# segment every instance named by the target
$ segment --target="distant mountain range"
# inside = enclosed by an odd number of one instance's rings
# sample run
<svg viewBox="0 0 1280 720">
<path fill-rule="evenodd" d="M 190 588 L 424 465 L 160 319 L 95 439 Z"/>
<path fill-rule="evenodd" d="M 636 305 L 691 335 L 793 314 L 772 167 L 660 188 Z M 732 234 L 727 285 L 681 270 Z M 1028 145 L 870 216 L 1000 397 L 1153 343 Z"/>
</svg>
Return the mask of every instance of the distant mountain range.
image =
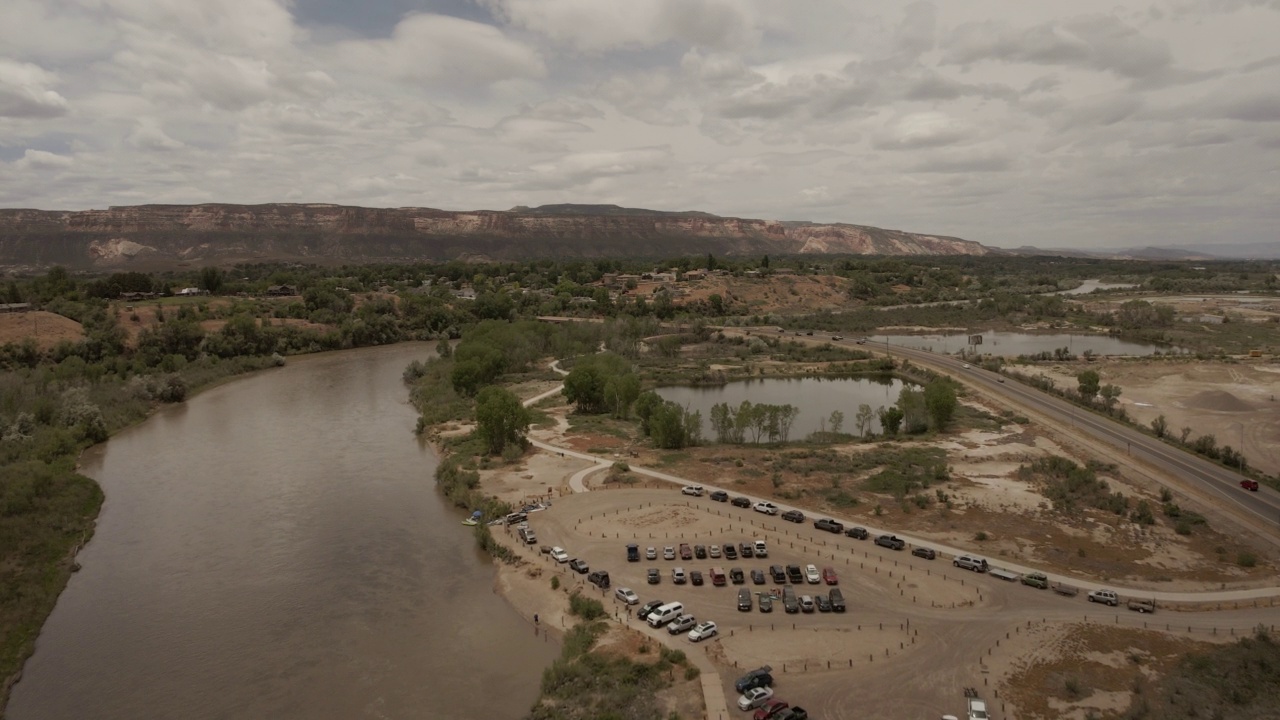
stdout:
<svg viewBox="0 0 1280 720">
<path fill-rule="evenodd" d="M 1154 261 L 1208 261 L 1232 259 L 1247 259 L 1280 260 L 1280 241 L 1273 243 L 1231 243 L 1158 247 L 1124 248 L 1113 250 L 1094 249 L 1088 250 L 1061 248 L 1041 248 L 1025 246 L 1003 252 L 1028 255 L 1058 255 L 1076 257 L 1147 260 Z"/>
<path fill-rule="evenodd" d="M 507 211 L 449 211 L 427 208 L 369 208 L 326 204 L 200 205 L 127 206 L 85 211 L 0 209 L 0 267 L 34 269 L 58 264 L 74 269 L 165 269 L 174 267 L 274 261 L 333 263 L 466 259 L 510 259 L 544 257 L 665 257 L 710 253 L 721 255 L 808 254 L 927 255 L 984 255 L 995 251 L 974 241 L 842 223 L 828 224 L 720 217 L 702 212 L 666 212 L 605 205 L 548 205 L 535 208 L 517 207 Z"/>
</svg>

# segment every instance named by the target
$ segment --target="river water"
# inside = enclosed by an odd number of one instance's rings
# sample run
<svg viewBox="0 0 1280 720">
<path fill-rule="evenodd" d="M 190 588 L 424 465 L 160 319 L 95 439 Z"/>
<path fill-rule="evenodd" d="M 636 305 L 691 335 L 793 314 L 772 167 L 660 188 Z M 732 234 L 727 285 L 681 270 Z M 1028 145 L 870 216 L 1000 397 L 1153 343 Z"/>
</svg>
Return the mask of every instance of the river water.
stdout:
<svg viewBox="0 0 1280 720">
<path fill-rule="evenodd" d="M 107 495 L 95 537 L 78 557 L 83 567 L 61 595 L 7 708 L 10 720 L 175 718 L 516 718 L 536 699 L 541 672 L 558 653 L 493 592 L 494 570 L 475 548 L 470 532 L 434 489 L 435 454 L 412 435 L 415 416 L 400 378 L 406 363 L 431 353 L 420 343 L 291 359 L 288 366 L 228 383 L 162 412 L 86 454 L 82 471 L 100 481 Z"/>
</svg>

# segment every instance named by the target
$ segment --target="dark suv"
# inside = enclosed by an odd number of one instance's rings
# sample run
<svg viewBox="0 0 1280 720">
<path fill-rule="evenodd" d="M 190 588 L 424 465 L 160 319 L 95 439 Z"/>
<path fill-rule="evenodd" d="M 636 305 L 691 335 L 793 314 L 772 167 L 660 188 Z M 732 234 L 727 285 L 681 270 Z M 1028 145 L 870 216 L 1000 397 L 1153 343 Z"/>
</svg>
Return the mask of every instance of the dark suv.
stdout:
<svg viewBox="0 0 1280 720">
<path fill-rule="evenodd" d="M 745 575 L 743 569 L 734 567 L 730 570 L 729 574 L 732 584 L 745 584 Z"/>
<path fill-rule="evenodd" d="M 638 545 L 634 544 L 629 544 L 626 546 L 627 554 L 627 562 L 638 562 L 640 559 L 640 554 Z"/>
<path fill-rule="evenodd" d="M 869 536 L 868 532 L 864 527 L 856 526 L 848 529 L 845 533 L 845 535 L 851 538 L 862 540 L 866 540 Z"/>
<path fill-rule="evenodd" d="M 748 559 L 753 558 L 754 554 L 753 546 L 750 543 L 744 542 L 739 545 L 739 550 L 740 556 L 744 559 Z"/>
<path fill-rule="evenodd" d="M 756 687 L 764 687 L 772 685 L 771 667 L 766 665 L 749 672 L 737 680 L 734 687 L 737 692 L 742 693 Z"/>
<path fill-rule="evenodd" d="M 753 608 L 752 594 L 748 589 L 744 588 L 739 590 L 738 594 L 737 605 L 739 611 L 748 612 L 752 610 Z"/>
<path fill-rule="evenodd" d="M 782 519 L 796 523 L 802 523 L 805 519 L 805 515 L 801 512 L 797 510 L 790 510 L 785 512 L 781 516 Z"/>
<path fill-rule="evenodd" d="M 610 578 L 608 572 L 604 571 L 593 571 L 588 576 L 588 582 L 596 585 L 602 589 L 606 589 L 610 587 Z"/>
<path fill-rule="evenodd" d="M 722 502 L 726 502 L 729 500 L 729 496 L 727 492 L 721 490 L 717 490 L 710 493 L 709 498 L 714 501 Z"/>
<path fill-rule="evenodd" d="M 789 581 L 793 584 L 803 584 L 805 581 L 803 570 L 799 565 L 788 565 L 786 571 Z"/>
<path fill-rule="evenodd" d="M 782 565 L 771 565 L 769 568 L 769 572 L 772 577 L 773 582 L 780 585 L 786 583 L 787 579 L 787 575 Z"/>
<path fill-rule="evenodd" d="M 749 498 L 740 496 L 734 498 L 731 502 L 732 505 L 742 508 L 750 508 L 752 504 Z"/>
<path fill-rule="evenodd" d="M 728 543 L 723 546 L 723 554 L 725 559 L 732 560 L 736 560 L 738 557 L 737 551 L 735 547 L 732 543 Z"/>
<path fill-rule="evenodd" d="M 828 595 L 830 604 L 833 611 L 841 613 L 846 611 L 846 605 L 841 590 L 838 588 L 833 588 Z"/>
<path fill-rule="evenodd" d="M 876 538 L 875 544 L 895 550 L 903 550 L 906 544 L 903 540 L 893 535 L 881 535 Z"/>
<path fill-rule="evenodd" d="M 815 521 L 814 526 L 817 529 L 824 530 L 838 534 L 843 531 L 843 524 L 830 518 L 826 518 Z"/>
</svg>

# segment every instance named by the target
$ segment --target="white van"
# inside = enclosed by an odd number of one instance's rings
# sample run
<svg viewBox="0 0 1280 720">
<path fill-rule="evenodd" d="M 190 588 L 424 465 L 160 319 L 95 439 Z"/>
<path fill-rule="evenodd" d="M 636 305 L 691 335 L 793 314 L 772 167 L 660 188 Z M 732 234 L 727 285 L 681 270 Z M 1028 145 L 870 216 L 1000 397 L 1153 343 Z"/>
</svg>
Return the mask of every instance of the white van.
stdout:
<svg viewBox="0 0 1280 720">
<path fill-rule="evenodd" d="M 650 625 L 655 628 L 660 627 L 673 620 L 683 613 L 684 608 L 681 602 L 672 602 L 661 606 L 649 614 L 647 620 Z"/>
</svg>

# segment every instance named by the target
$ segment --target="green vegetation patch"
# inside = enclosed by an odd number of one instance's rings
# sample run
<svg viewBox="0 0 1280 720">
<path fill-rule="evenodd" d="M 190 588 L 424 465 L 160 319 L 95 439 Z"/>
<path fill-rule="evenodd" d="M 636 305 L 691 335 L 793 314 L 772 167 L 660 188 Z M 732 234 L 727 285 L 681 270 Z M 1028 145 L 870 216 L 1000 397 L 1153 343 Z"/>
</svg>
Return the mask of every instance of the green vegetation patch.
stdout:
<svg viewBox="0 0 1280 720">
<path fill-rule="evenodd" d="M 1259 627 L 1253 636 L 1233 644 L 1186 656 L 1175 669 L 1158 682 L 1156 690 L 1134 698 L 1126 718 L 1143 718 L 1175 720 L 1197 718 L 1230 718 L 1234 720 L 1260 720 L 1274 718 L 1280 705 L 1280 646 L 1265 628 Z"/>
<path fill-rule="evenodd" d="M 1128 510 L 1128 499 L 1118 492 L 1113 492 L 1106 481 L 1098 478 L 1093 468 L 1081 466 L 1070 459 L 1058 456 L 1050 456 L 1019 467 L 1019 477 L 1024 480 L 1037 480 L 1043 484 L 1045 496 L 1051 500 L 1056 511 L 1066 514 L 1076 514 L 1083 508 L 1094 508 L 1111 512 L 1117 515 L 1124 515 Z"/>
</svg>

